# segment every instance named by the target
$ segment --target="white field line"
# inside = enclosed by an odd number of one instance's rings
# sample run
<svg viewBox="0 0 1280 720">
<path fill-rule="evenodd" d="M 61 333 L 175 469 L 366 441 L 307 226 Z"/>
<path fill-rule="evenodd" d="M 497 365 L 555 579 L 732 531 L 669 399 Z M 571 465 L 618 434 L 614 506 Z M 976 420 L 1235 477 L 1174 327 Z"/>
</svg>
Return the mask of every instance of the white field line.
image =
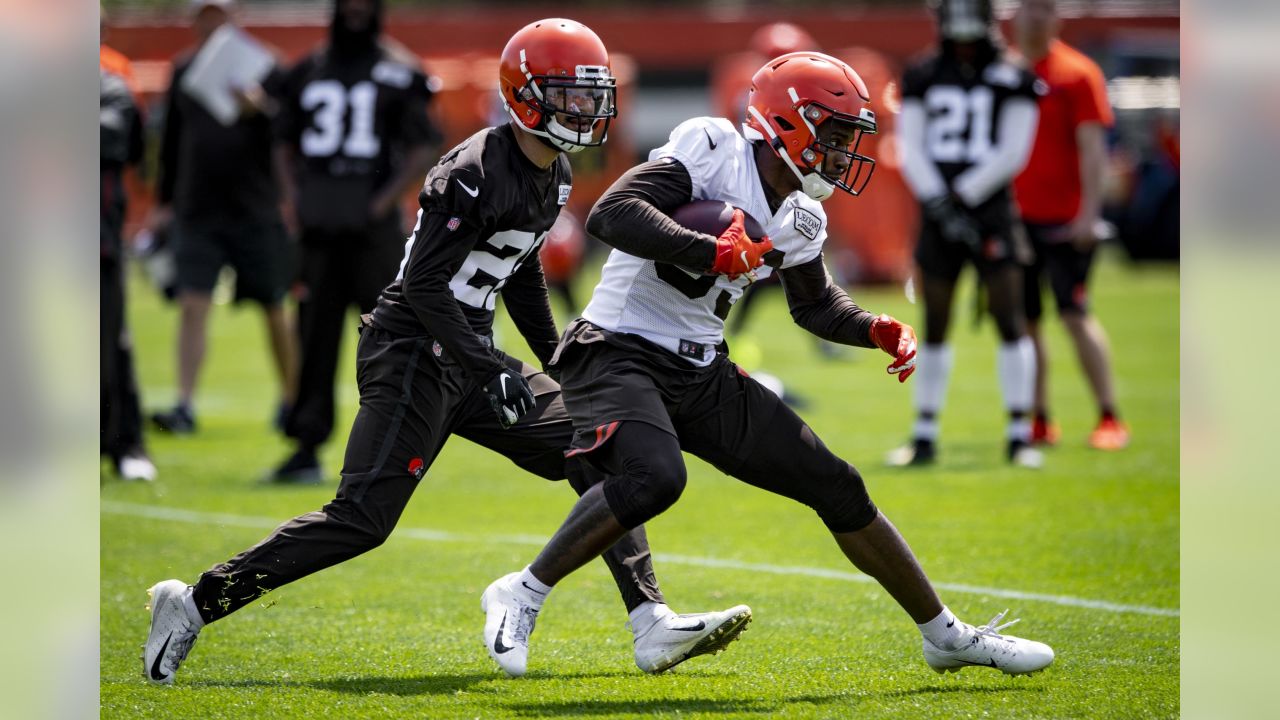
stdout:
<svg viewBox="0 0 1280 720">
<path fill-rule="evenodd" d="M 938 590 L 1010 599 L 1042 602 L 1064 606 L 1099 610 L 1112 613 L 1125 613 L 1180 618 L 1180 609 L 1124 604 L 1067 596 L 935 581 L 934 585 Z M 197 511 L 168 507 L 102 500 L 101 509 L 103 513 L 201 525 L 220 525 L 267 529 L 278 526 L 283 520 L 266 517 Z M 789 566 L 746 562 L 709 557 L 666 554 L 655 554 L 658 562 L 709 568 L 737 570 L 777 575 L 792 575 L 866 583 L 876 583 L 868 576 L 854 572 L 802 566 Z M 477 535 L 422 528 L 398 527 L 394 532 L 395 536 L 438 542 L 462 542 L 482 544 L 511 544 L 541 547 L 548 538 L 529 535 Z"/>
</svg>

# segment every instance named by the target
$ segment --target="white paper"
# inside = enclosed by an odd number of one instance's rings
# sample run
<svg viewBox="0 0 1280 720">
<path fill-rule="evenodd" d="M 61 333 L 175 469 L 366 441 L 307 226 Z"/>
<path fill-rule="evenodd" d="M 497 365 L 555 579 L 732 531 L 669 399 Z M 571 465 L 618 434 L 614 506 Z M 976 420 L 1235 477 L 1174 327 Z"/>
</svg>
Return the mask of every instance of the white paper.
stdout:
<svg viewBox="0 0 1280 720">
<path fill-rule="evenodd" d="M 275 64 L 274 56 L 260 43 L 232 24 L 226 23 L 217 29 L 202 46 L 183 78 L 182 89 L 199 102 L 223 125 L 230 126 L 240 117 L 240 105 L 233 90 L 244 89 L 260 84 Z"/>
</svg>

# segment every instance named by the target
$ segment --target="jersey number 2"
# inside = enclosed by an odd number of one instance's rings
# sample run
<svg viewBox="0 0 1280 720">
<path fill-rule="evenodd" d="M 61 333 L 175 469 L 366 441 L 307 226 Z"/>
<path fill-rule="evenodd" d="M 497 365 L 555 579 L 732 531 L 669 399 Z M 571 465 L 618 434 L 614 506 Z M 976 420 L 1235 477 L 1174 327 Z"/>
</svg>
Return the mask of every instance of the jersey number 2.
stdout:
<svg viewBox="0 0 1280 720">
<path fill-rule="evenodd" d="M 936 85 L 928 89 L 924 96 L 924 103 L 930 117 L 927 132 L 927 143 L 931 158 L 936 162 L 955 163 L 978 163 L 991 151 L 993 96 L 991 88 L 986 86 L 977 86 L 967 91 L 960 87 L 949 85 Z"/>
<path fill-rule="evenodd" d="M 343 155 L 353 158 L 373 158 L 380 151 L 380 140 L 374 133 L 374 113 L 378 88 L 368 80 L 354 84 L 349 90 L 337 80 L 320 80 L 307 85 L 300 98 L 301 109 L 312 114 L 314 126 L 302 131 L 300 148 L 303 154 L 310 157 L 323 157 L 333 155 L 341 149 Z M 344 140 L 343 134 L 348 108 L 350 108 L 350 119 Z"/>
</svg>

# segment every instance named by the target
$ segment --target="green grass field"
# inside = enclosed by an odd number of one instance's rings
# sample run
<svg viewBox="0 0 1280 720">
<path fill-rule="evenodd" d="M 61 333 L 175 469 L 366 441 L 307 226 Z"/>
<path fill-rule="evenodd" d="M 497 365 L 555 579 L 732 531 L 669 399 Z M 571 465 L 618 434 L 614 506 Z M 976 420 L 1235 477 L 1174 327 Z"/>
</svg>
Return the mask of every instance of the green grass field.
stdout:
<svg viewBox="0 0 1280 720">
<path fill-rule="evenodd" d="M 1083 444 L 1095 414 L 1069 345 L 1055 322 L 1048 333 L 1056 361 L 1053 399 L 1065 436 L 1040 473 L 1005 468 L 992 326 L 970 327 L 967 300 L 960 298 L 954 337 L 957 353 L 938 467 L 925 472 L 883 467 L 883 453 L 905 439 L 910 421 L 910 390 L 883 373 L 883 354 L 851 350 L 848 360 L 824 360 L 790 319 L 779 293 L 764 301 L 739 347 L 748 370 L 767 369 L 810 403 L 802 413 L 830 447 L 860 468 L 878 505 L 900 527 L 952 610 L 977 625 L 1007 607 L 1023 621 L 1010 631 L 1051 643 L 1058 659 L 1045 673 L 1020 679 L 972 669 L 939 677 L 923 663 L 918 632 L 885 593 L 853 570 L 809 510 L 727 478 L 693 458 L 684 498 L 648 528 L 664 590 L 678 612 L 751 604 L 756 621 L 726 653 L 690 661 L 665 676 L 647 677 L 633 666 L 626 616 L 603 564 L 595 563 L 564 582 L 548 602 L 533 636 L 529 676 L 509 681 L 491 664 L 480 641 L 479 594 L 491 580 L 528 562 L 574 500 L 566 484 L 541 481 L 462 440 L 453 440 L 427 475 L 390 541 L 370 554 L 284 588 L 205 630 L 172 688 L 147 685 L 138 660 L 148 626 L 145 588 L 169 576 L 192 581 L 206 568 L 247 547 L 283 519 L 318 507 L 332 496 L 356 396 L 348 349 L 340 387 L 343 418 L 324 458 L 335 482 L 320 488 L 267 487 L 255 482 L 288 448 L 269 426 L 278 393 L 267 367 L 263 328 L 253 309 L 217 308 L 199 403 L 200 435 L 149 438 L 162 477 L 155 484 L 123 484 L 104 467 L 101 526 L 101 713 L 103 718 L 418 717 L 432 718 L 619 717 L 1169 717 L 1179 715 L 1178 273 L 1175 267 L 1131 268 L 1111 258 L 1097 270 L 1094 303 L 1112 338 L 1122 411 L 1134 432 L 1134 445 L 1120 455 L 1092 452 Z M 174 311 L 136 283 L 131 312 L 146 406 L 161 408 L 173 400 Z M 864 306 L 918 323 L 919 312 L 892 288 L 854 292 Z M 509 351 L 529 353 L 505 323 L 500 332 Z"/>
</svg>

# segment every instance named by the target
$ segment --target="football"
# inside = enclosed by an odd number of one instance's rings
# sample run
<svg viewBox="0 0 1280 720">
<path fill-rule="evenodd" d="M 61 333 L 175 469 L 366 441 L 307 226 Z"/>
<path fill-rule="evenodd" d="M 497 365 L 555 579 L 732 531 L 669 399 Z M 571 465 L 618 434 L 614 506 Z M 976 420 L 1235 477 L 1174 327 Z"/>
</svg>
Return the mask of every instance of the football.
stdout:
<svg viewBox="0 0 1280 720">
<path fill-rule="evenodd" d="M 714 236 L 718 236 L 731 224 L 734 206 L 727 202 L 715 200 L 697 200 L 680 207 L 671 216 L 674 221 L 686 228 Z M 749 214 L 744 211 L 744 225 L 749 237 L 757 241 L 766 235 L 763 227 Z"/>
</svg>

